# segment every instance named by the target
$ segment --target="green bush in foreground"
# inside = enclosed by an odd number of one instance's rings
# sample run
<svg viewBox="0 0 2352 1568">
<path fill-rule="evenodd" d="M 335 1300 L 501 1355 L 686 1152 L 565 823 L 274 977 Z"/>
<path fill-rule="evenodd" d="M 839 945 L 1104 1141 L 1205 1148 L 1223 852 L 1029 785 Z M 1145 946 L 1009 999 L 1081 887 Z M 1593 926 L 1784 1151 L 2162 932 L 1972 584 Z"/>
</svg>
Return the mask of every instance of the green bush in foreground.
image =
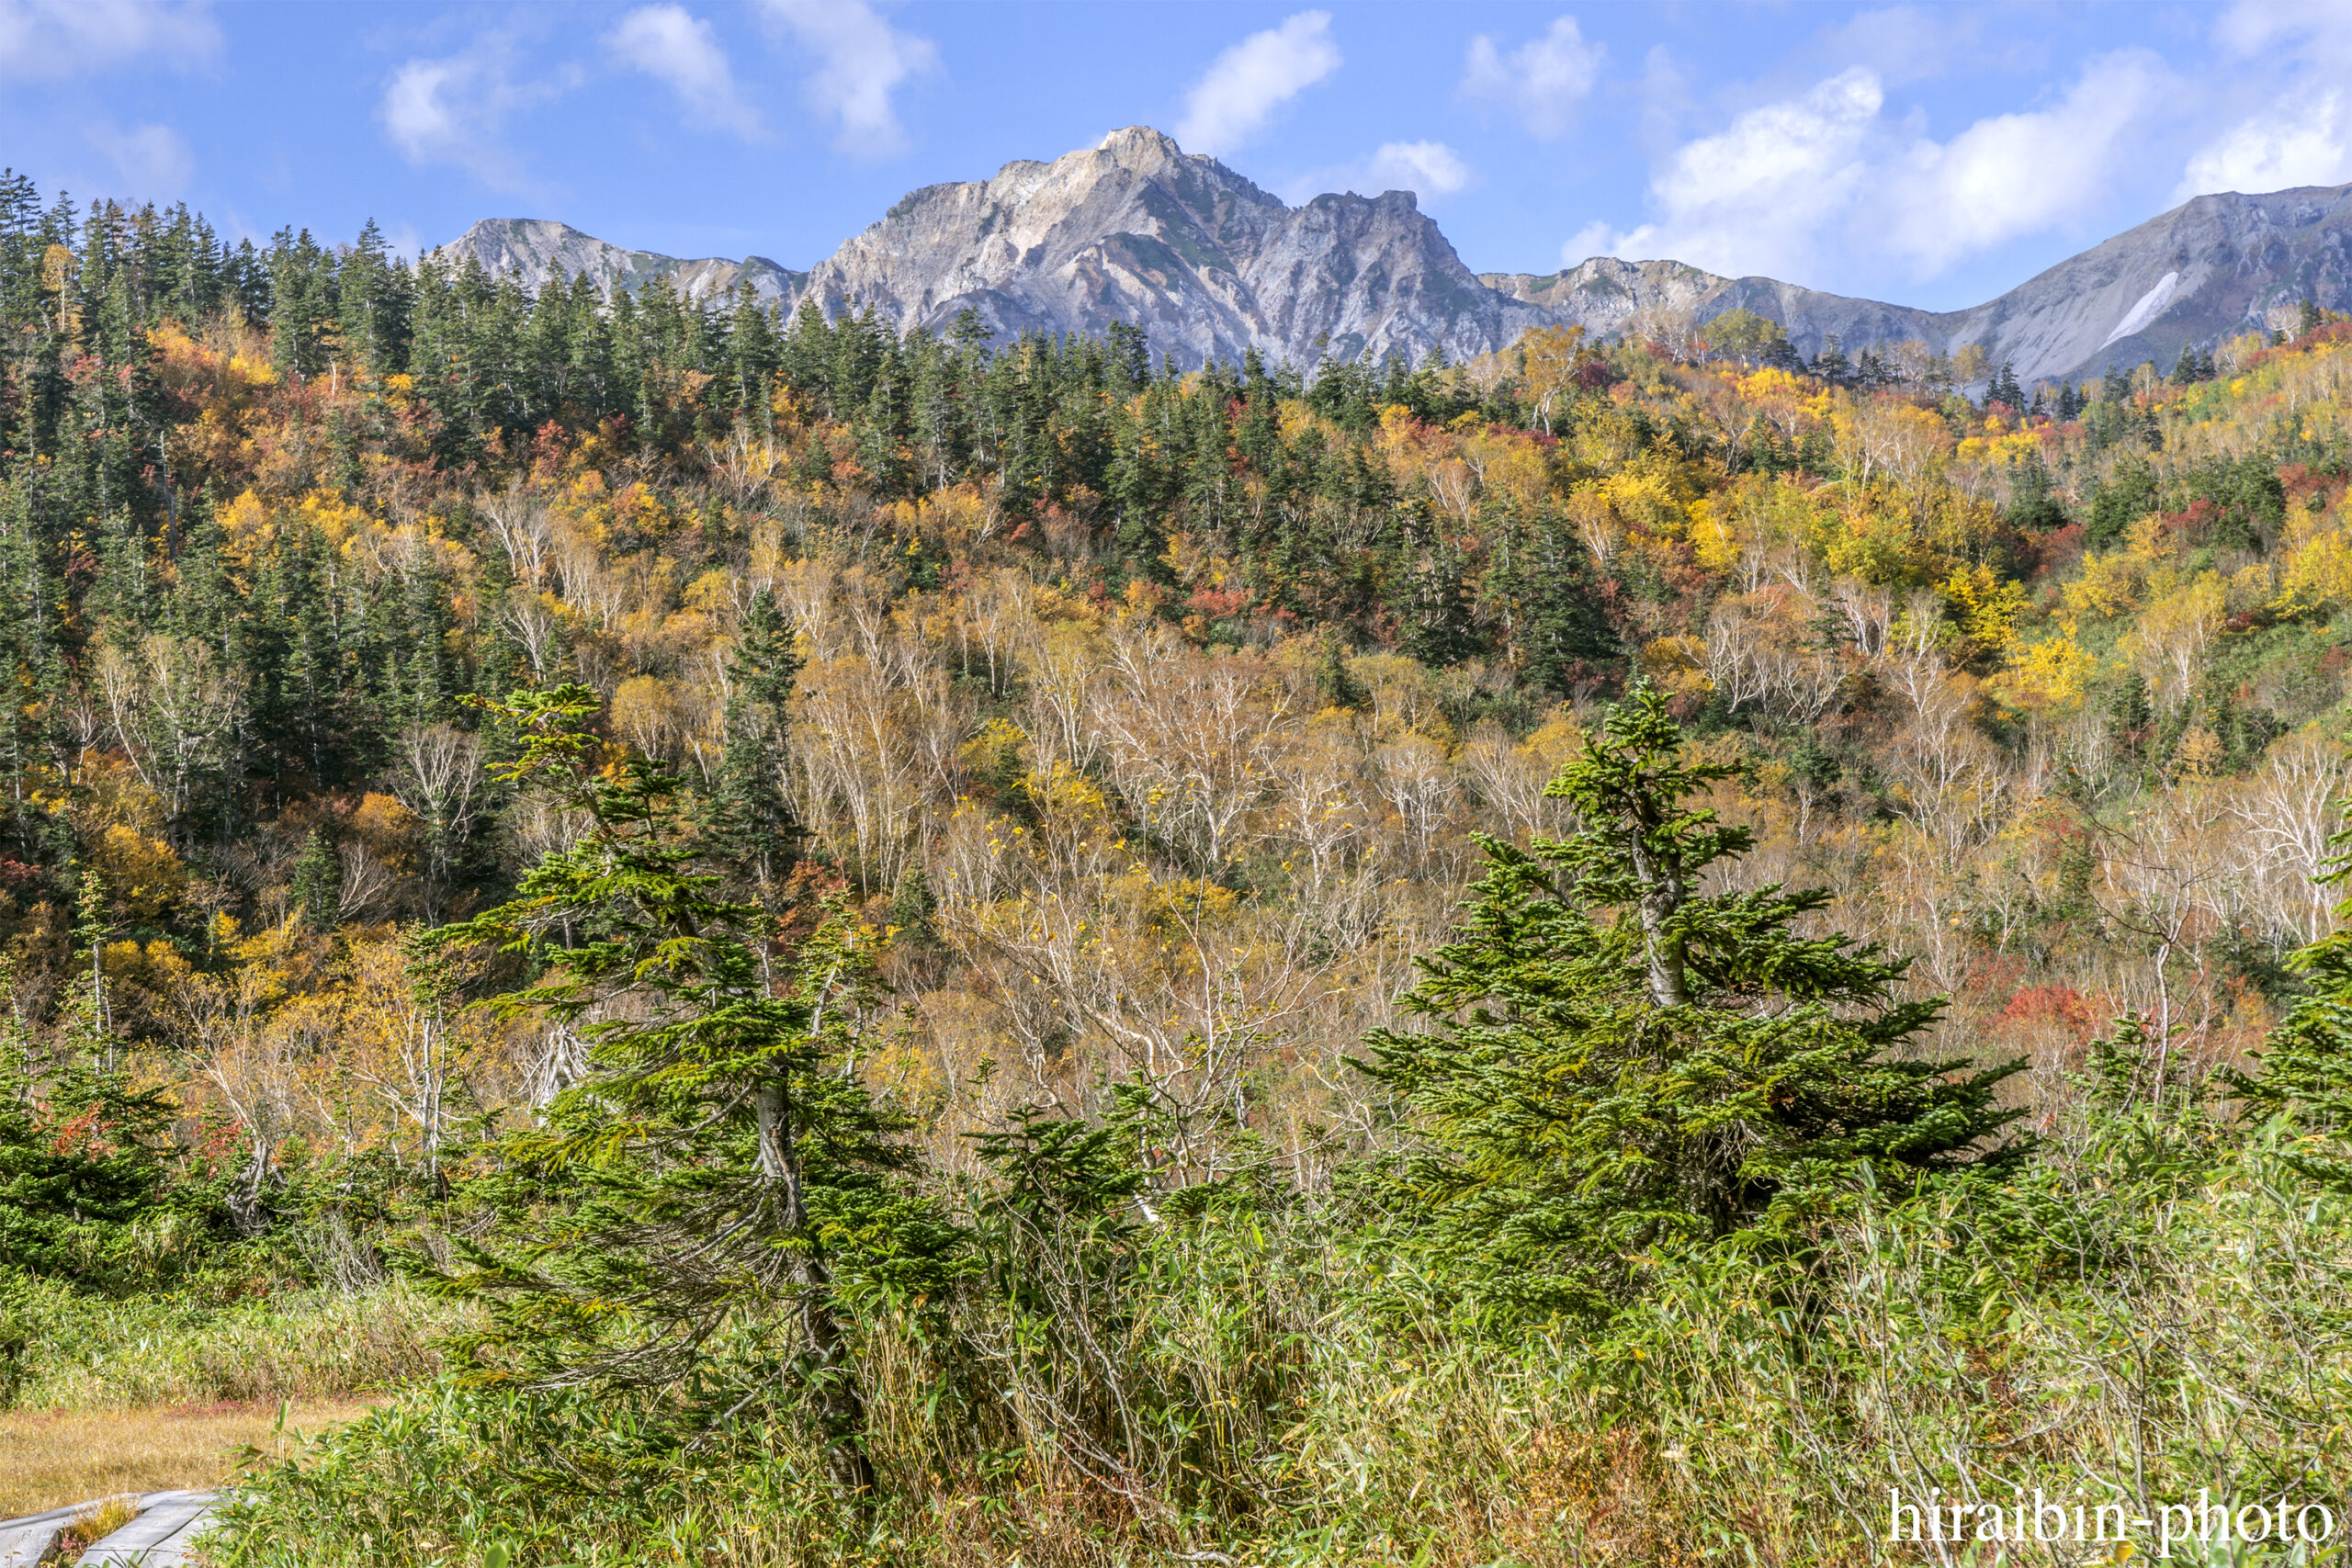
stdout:
<svg viewBox="0 0 2352 1568">
<path fill-rule="evenodd" d="M 635 1416 L 625 1408 L 444 1386 L 415 1393 L 266 1482 L 235 1517 L 234 1564 L 473 1563 L 487 1544 L 511 1544 L 520 1563 L 1153 1563 L 1217 1551 L 1238 1563 L 1858 1562 L 1878 1560 L 1887 1485 L 2007 1497 L 2012 1484 L 2155 1500 L 2215 1493 L 2340 1497 L 2352 1468 L 2340 1413 L 2352 1399 L 2352 1215 L 2263 1148 L 2222 1163 L 2191 1191 L 2150 1203 L 2120 1182 L 2146 1145 L 2086 1125 L 2040 1168 L 2042 1190 L 2132 1240 L 2130 1266 L 2036 1282 L 1966 1248 L 1972 1195 L 1931 1190 L 1898 1206 L 1866 1199 L 1818 1229 L 1807 1314 L 1777 1302 L 1797 1280 L 1729 1258 L 1658 1271 L 1601 1336 L 1561 1331 L 1501 1338 L 1444 1305 L 1407 1258 L 1354 1245 L 1313 1215 L 1227 1213 L 1159 1228 L 1138 1244 L 1129 1325 L 1090 1372 L 1129 1403 L 1128 1446 L 1106 1457 L 1099 1431 L 1065 1429 L 1053 1409 L 1069 1367 L 1028 1360 L 1017 1311 L 976 1296 L 959 1309 L 955 1344 L 918 1337 L 908 1319 L 869 1322 L 854 1351 L 874 1393 L 880 1506 L 862 1513 L 833 1499 L 820 1450 L 797 1430 L 749 1431 L 635 1494 L 553 1489 L 519 1478 L 549 1445 L 626 1445 Z M 985 1408 L 951 1374 L 962 1356 L 991 1369 Z"/>
</svg>

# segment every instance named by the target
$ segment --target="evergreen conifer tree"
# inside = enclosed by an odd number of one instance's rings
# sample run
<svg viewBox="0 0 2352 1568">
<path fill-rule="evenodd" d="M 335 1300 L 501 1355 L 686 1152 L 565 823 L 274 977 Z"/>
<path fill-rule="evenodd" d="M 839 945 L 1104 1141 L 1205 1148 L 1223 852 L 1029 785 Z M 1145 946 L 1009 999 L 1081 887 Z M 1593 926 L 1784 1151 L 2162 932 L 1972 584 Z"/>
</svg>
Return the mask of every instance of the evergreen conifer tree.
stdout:
<svg viewBox="0 0 2352 1568">
<path fill-rule="evenodd" d="M 1347 662 L 1347 649 L 1337 636 L 1327 634 L 1323 640 L 1322 654 L 1317 665 L 1317 684 L 1318 695 L 1327 707 L 1338 709 L 1359 709 L 1371 705 L 1371 694 L 1351 670 Z"/>
<path fill-rule="evenodd" d="M 1684 760 L 1683 737 L 1658 692 L 1645 687 L 1611 710 L 1601 731 L 1548 789 L 1577 809 L 1581 832 L 1520 850 L 1494 840 L 1456 940 L 1429 957 L 1406 1006 L 1430 1021 L 1426 1032 L 1376 1032 L 1365 1069 L 1396 1094 L 1428 1137 L 1427 1151 L 1408 1165 L 1408 1190 L 1437 1248 L 1489 1304 L 1603 1311 L 1632 1291 L 1637 1258 L 1719 1246 L 1746 1232 L 1781 1234 L 1827 1191 L 1868 1167 L 1882 1187 L 1976 1157 L 2016 1114 L 1994 1104 L 1995 1087 L 2022 1062 L 1976 1071 L 1962 1060 L 1893 1059 L 1937 1018 L 1942 1001 L 1893 998 L 1904 964 L 1841 935 L 1801 936 L 1797 926 L 1829 901 L 1824 891 L 1701 892 L 1707 868 L 1746 852 L 1752 838 L 1690 801 L 1736 767 Z"/>
<path fill-rule="evenodd" d="M 1850 378 L 1852 365 L 1837 334 L 1830 334 L 1825 340 L 1823 348 L 1816 355 L 1812 366 L 1813 374 L 1832 385 L 1843 385 Z"/>
<path fill-rule="evenodd" d="M 947 1282 L 956 1236 L 899 1178 L 913 1160 L 898 1120 L 870 1100 L 853 1066 L 875 1004 L 877 934 L 836 912 L 802 948 L 792 981 L 774 983 L 776 923 L 757 906 L 727 900 L 686 828 L 676 779 L 639 758 L 613 772 L 585 725 L 601 705 L 590 688 L 565 685 L 487 705 L 518 730 L 518 759 L 498 771 L 504 783 L 546 789 L 587 824 L 586 834 L 526 874 L 510 902 L 435 934 L 433 945 L 483 944 L 524 961 L 539 977 L 499 1005 L 575 1026 L 589 1046 L 587 1076 L 551 1102 L 541 1125 L 508 1137 L 483 1192 L 502 1224 L 486 1244 L 467 1247 L 457 1284 L 489 1303 L 489 1325 L 461 1344 L 481 1381 L 593 1390 L 600 1404 L 628 1404 L 654 1464 L 748 1416 L 752 1427 L 804 1416 L 815 1428 L 834 1488 L 847 1496 L 871 1492 L 864 1393 L 848 1356 L 853 1288 L 920 1293 Z"/>
<path fill-rule="evenodd" d="M 786 761 L 789 700 L 800 663 L 789 623 L 768 592 L 755 593 L 729 662 L 729 693 L 726 709 L 726 741 L 715 789 L 703 825 L 703 840 L 709 853 L 737 869 L 745 882 L 767 897 L 797 859 L 798 831 L 793 811 L 782 794 L 780 773 Z"/>
<path fill-rule="evenodd" d="M 2015 412 L 2021 412 L 2025 406 L 2025 396 L 2009 362 L 2004 360 L 1987 385 L 1985 399 L 1987 402 L 2001 402 Z"/>
<path fill-rule="evenodd" d="M 331 933 L 338 920 L 343 869 L 334 847 L 322 829 L 313 827 L 306 839 L 304 848 L 294 867 L 290 888 L 293 900 L 313 931 Z"/>
<path fill-rule="evenodd" d="M 1435 519 L 1426 502 L 1400 508 L 1387 606 L 1396 623 L 1398 650 L 1428 666 L 1442 669 L 1474 652 L 1476 635 L 1459 554 L 1439 531 Z"/>
<path fill-rule="evenodd" d="M 1523 673 L 1530 685 L 1564 696 L 1569 694 L 1578 675 L 1606 661 L 1616 651 L 1616 639 L 1601 611 L 1601 600 L 1590 553 L 1563 518 L 1546 514 L 1530 533 L 1523 552 L 1525 589 L 1521 598 L 1522 621 L 1515 636 L 1524 656 Z"/>
<path fill-rule="evenodd" d="M 75 1047 L 57 1059 L 34 1045 L 7 967 L 0 965 L 0 1258 L 8 1269 L 74 1281 L 88 1289 L 113 1286 L 135 1266 L 139 1239 L 133 1222 L 153 1216 L 164 1192 L 175 1109 L 167 1088 L 136 1085 L 98 1040 L 95 1000 L 78 997 L 67 1010 L 64 1033 Z M 192 1192 L 175 1195 L 179 1201 L 202 1196 Z"/>
</svg>

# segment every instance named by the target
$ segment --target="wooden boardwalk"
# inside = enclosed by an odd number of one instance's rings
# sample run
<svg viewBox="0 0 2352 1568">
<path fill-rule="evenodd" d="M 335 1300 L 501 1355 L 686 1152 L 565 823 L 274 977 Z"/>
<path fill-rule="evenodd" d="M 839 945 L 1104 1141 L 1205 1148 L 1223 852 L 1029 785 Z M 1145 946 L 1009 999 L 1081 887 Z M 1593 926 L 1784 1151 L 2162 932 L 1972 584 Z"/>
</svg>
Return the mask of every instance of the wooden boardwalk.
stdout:
<svg viewBox="0 0 2352 1568">
<path fill-rule="evenodd" d="M 209 1521 L 220 1497 L 214 1492 L 168 1491 L 143 1495 L 138 1498 L 139 1517 L 89 1548 L 77 1561 L 85 1568 L 187 1568 L 189 1545 Z M 53 1544 L 59 1533 L 93 1504 L 82 1504 L 0 1522 L 0 1568 L 33 1568 Z"/>
</svg>

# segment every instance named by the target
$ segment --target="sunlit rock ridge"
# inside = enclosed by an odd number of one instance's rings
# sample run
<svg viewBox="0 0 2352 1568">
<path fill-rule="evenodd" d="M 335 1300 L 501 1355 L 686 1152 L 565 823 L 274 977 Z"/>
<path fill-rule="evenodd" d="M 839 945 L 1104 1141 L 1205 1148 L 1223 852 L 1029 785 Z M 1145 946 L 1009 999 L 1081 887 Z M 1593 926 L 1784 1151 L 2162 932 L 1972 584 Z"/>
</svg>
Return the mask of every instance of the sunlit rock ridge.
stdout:
<svg viewBox="0 0 2352 1568">
<path fill-rule="evenodd" d="M 1649 310 L 1704 321 L 1740 306 L 1780 321 L 1808 357 L 1836 334 L 1849 351 L 1914 338 L 1945 353 L 1974 342 L 2025 379 L 2078 377 L 2153 358 L 2168 369 L 2185 344 L 2206 345 L 2263 323 L 2275 307 L 2309 298 L 2333 309 L 2352 309 L 2352 186 L 2199 197 L 1968 310 L 1939 312 L 1828 294 L 1764 276 L 1724 277 L 1676 262 L 1597 257 L 1552 276 L 1471 272 L 1409 192 L 1322 195 L 1295 209 L 1209 156 L 1186 153 L 1164 133 L 1134 126 L 1051 162 L 1014 161 L 988 180 L 922 186 L 806 274 L 761 257 L 686 260 L 623 248 L 548 220 L 483 220 L 441 252 L 534 288 L 585 272 L 605 292 L 662 283 L 700 299 L 744 283 L 791 309 L 807 298 L 829 312 L 871 310 L 899 330 L 944 329 L 969 307 L 1001 340 L 1025 331 L 1099 333 L 1119 321 L 1142 328 L 1153 351 L 1188 367 L 1249 352 L 1298 366 L 1352 356 L 1465 359 L 1507 346 L 1532 326 L 1574 323 L 1605 335 Z"/>
</svg>

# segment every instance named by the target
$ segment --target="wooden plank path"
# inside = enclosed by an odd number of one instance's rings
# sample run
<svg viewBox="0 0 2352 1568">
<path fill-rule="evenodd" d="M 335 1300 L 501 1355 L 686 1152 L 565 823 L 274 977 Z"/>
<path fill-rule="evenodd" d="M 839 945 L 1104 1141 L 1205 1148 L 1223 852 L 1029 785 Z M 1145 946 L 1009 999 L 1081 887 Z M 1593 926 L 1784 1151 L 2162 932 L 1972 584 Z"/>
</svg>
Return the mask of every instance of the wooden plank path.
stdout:
<svg viewBox="0 0 2352 1568">
<path fill-rule="evenodd" d="M 89 1548 L 77 1561 L 85 1568 L 187 1568 L 189 1543 L 207 1526 L 219 1500 L 218 1493 L 198 1491 L 167 1491 L 140 1495 L 138 1517 Z M 83 1504 L 0 1522 L 0 1568 L 31 1568 L 51 1547 L 59 1532 L 92 1504 Z"/>
<path fill-rule="evenodd" d="M 59 1532 L 81 1511 L 82 1504 L 0 1522 L 0 1568 L 33 1568 L 51 1547 Z"/>
</svg>

